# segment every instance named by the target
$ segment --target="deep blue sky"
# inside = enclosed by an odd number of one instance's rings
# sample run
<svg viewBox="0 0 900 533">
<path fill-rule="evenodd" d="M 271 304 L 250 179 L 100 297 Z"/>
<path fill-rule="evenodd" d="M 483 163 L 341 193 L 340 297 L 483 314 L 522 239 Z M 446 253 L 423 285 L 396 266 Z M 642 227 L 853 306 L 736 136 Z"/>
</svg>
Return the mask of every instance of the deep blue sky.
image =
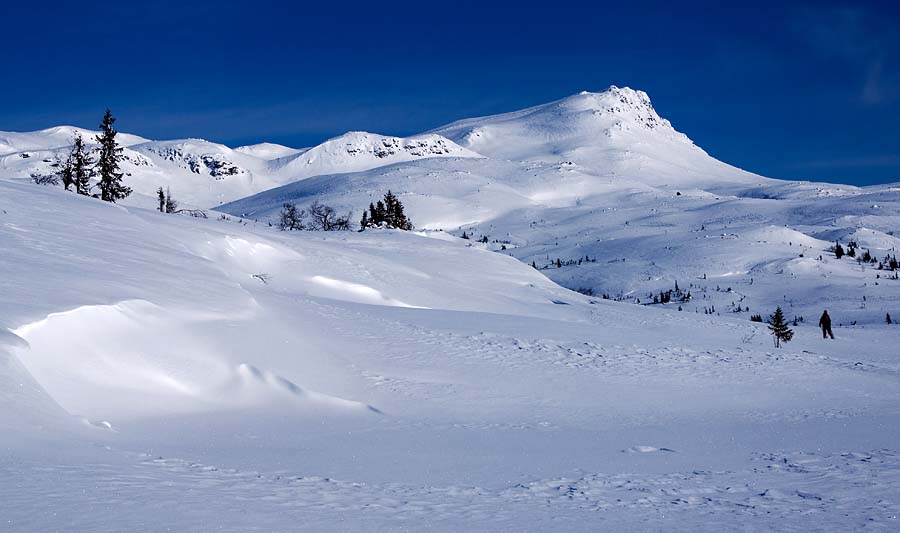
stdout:
<svg viewBox="0 0 900 533">
<path fill-rule="evenodd" d="M 615 84 L 647 90 L 658 111 L 712 155 L 743 168 L 774 177 L 839 181 L 860 184 L 900 180 L 900 2 L 846 2 L 750 3 L 745 7 L 724 6 L 728 2 L 527 2 L 493 3 L 450 0 L 301 2 L 250 1 L 16 2 L 3 6 L 0 44 L 5 65 L 0 71 L 0 130 L 27 131 L 63 123 L 95 128 L 106 106 L 113 108 L 122 130 L 157 139 L 193 136 L 236 145 L 266 140 L 304 147 L 351 129 L 401 135 L 415 133 L 461 118 L 508 111 Z"/>
</svg>

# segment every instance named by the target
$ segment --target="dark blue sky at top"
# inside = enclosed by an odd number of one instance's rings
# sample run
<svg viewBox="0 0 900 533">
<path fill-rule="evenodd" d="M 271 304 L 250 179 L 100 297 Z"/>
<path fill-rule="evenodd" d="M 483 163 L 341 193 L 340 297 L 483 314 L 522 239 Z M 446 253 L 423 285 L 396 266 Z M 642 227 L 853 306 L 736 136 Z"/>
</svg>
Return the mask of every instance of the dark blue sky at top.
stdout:
<svg viewBox="0 0 900 533">
<path fill-rule="evenodd" d="M 725 2 L 553 2 L 385 1 L 279 2 L 263 0 L 108 2 L 14 2 L 0 10 L 0 44 L 5 62 L 0 72 L 0 130 L 27 131 L 64 123 L 94 128 L 106 107 L 112 108 L 121 130 L 156 139 L 200 137 L 234 146 L 265 141 L 305 147 L 352 129 L 407 136 L 457 119 L 509 111 L 553 100 L 584 90 L 602 90 L 612 84 L 647 90 L 658 112 L 716 158 L 771 177 L 836 181 L 862 184 L 900 180 L 900 2 L 755 2 L 740 6 Z"/>
</svg>

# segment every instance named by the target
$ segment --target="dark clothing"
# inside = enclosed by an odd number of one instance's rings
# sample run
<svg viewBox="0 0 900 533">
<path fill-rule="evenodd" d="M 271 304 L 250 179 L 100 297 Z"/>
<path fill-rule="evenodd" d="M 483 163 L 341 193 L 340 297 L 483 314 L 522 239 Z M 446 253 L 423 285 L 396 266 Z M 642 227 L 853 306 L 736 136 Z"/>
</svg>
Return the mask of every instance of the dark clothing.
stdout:
<svg viewBox="0 0 900 533">
<path fill-rule="evenodd" d="M 823 335 L 823 339 L 830 337 L 832 340 L 834 337 L 831 326 L 831 320 L 826 310 L 821 317 L 818 325 L 822 328 Z"/>
</svg>

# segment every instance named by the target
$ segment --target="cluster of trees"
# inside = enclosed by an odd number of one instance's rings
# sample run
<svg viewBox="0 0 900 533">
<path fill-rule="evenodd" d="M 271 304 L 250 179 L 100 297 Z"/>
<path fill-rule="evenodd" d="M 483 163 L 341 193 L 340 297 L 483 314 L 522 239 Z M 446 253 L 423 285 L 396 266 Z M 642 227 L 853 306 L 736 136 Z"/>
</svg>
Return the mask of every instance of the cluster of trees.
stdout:
<svg viewBox="0 0 900 533">
<path fill-rule="evenodd" d="M 834 253 L 836 258 L 840 259 L 845 256 L 855 258 L 860 263 L 868 263 L 873 264 L 877 263 L 877 270 L 889 270 L 891 271 L 900 270 L 900 264 L 895 255 L 886 254 L 880 261 L 867 249 L 861 253 L 858 252 L 859 246 L 855 241 L 849 241 L 846 248 L 838 241 L 829 249 Z"/>
<path fill-rule="evenodd" d="M 660 293 L 651 295 L 653 304 L 666 304 L 674 301 L 682 303 L 686 303 L 692 299 L 692 295 L 690 291 L 685 291 L 680 288 L 676 279 L 674 289 L 669 289 L 665 291 L 660 291 Z"/>
<path fill-rule="evenodd" d="M 561 268 L 565 266 L 576 266 L 581 265 L 584 263 L 593 263 L 597 262 L 597 258 L 591 258 L 587 255 L 582 258 L 568 260 L 564 261 L 558 258 L 554 261 L 552 261 L 548 264 L 540 267 L 537 266 L 535 261 L 532 262 L 532 267 L 538 270 L 546 270 L 552 268 Z M 468 238 L 464 232 L 462 238 Z M 486 238 L 479 242 L 487 242 Z"/>
<path fill-rule="evenodd" d="M 284 203 L 279 215 L 279 229 L 283 231 L 301 230 L 318 231 L 345 231 L 350 230 L 350 220 L 352 215 L 349 211 L 346 215 L 338 215 L 334 209 L 316 200 L 306 209 L 299 209 L 293 203 Z"/>
<path fill-rule="evenodd" d="M 845 255 L 845 251 L 843 247 L 840 243 L 841 242 L 836 242 L 834 246 L 832 248 L 833 254 L 834 252 L 836 259 L 840 259 Z"/>
<path fill-rule="evenodd" d="M 178 213 L 178 202 L 173 197 L 168 187 L 167 187 L 165 191 L 160 186 L 157 192 L 158 198 L 158 211 L 165 213 Z"/>
<path fill-rule="evenodd" d="M 73 145 L 69 155 L 66 161 L 60 168 L 58 174 L 66 191 L 74 186 L 76 194 L 86 195 L 90 195 L 90 179 L 94 173 L 93 167 L 94 161 L 92 157 L 86 148 L 80 133 L 76 133 L 73 141 Z"/>
<path fill-rule="evenodd" d="M 898 262 L 896 255 L 886 255 L 884 259 L 878 263 L 878 270 L 889 270 L 894 271 L 900 269 L 900 262 Z"/>
<path fill-rule="evenodd" d="M 487 236 L 483 234 L 481 238 L 476 241 L 481 243 L 485 244 L 489 242 L 489 240 Z M 465 230 L 460 238 L 466 240 L 470 240 L 472 236 L 468 234 Z"/>
<path fill-rule="evenodd" d="M 117 130 L 113 127 L 116 120 L 108 108 L 100 125 L 100 133 L 95 139 L 99 146 L 93 151 L 89 151 L 80 134 L 76 133 L 70 153 L 66 160 L 60 167 L 57 174 L 62 181 L 64 188 L 68 190 L 73 187 L 76 193 L 95 197 L 113 203 L 130 195 L 133 190 L 122 183 L 123 173 L 119 171 L 119 163 L 122 159 L 122 149 L 116 141 Z M 96 175 L 98 182 L 92 186 L 89 180 Z M 90 192 L 95 188 L 100 190 L 95 193 Z M 93 156 L 94 151 L 98 154 L 95 160 Z"/>
<path fill-rule="evenodd" d="M 301 209 L 291 203 L 284 203 L 280 212 L 277 225 L 281 231 L 301 230 L 320 231 L 346 231 L 351 229 L 352 212 L 340 216 L 335 209 L 316 200 L 305 209 Z M 403 205 L 397 197 L 389 190 L 383 198 L 375 203 L 370 203 L 368 210 L 364 210 L 360 223 L 360 231 L 370 228 L 384 228 L 410 230 L 414 227 L 409 219 L 405 214 Z"/>
<path fill-rule="evenodd" d="M 691 300 L 692 298 L 690 291 L 685 292 L 680 290 L 677 286 L 675 290 L 670 289 L 665 291 L 660 291 L 660 293 L 652 295 L 652 300 L 654 304 L 660 303 L 665 304 L 675 301 L 685 303 Z"/>
<path fill-rule="evenodd" d="M 370 204 L 368 211 L 364 210 L 360 222 L 360 232 L 372 227 L 397 229 L 404 230 L 412 230 L 413 226 L 411 222 L 404 212 L 404 207 L 398 198 L 389 190 L 384 196 L 382 200 Z"/>
</svg>

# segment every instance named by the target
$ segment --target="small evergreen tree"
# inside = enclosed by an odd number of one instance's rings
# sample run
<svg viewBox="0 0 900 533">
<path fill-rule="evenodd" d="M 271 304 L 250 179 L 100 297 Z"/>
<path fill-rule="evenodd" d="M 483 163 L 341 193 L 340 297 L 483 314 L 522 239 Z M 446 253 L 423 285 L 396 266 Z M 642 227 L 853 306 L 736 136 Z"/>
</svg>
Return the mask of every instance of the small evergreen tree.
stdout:
<svg viewBox="0 0 900 533">
<path fill-rule="evenodd" d="M 76 133 L 74 140 L 73 148 L 70 156 L 72 163 L 73 178 L 76 192 L 82 195 L 90 195 L 90 179 L 93 174 L 92 166 L 94 162 L 87 149 L 80 134 Z"/>
<path fill-rule="evenodd" d="M 166 197 L 165 192 L 161 186 L 157 190 L 158 200 L 158 210 L 161 212 L 165 212 Z"/>
<path fill-rule="evenodd" d="M 97 173 L 99 177 L 100 196 L 102 200 L 114 203 L 118 200 L 125 198 L 133 191 L 122 183 L 123 173 L 119 172 L 119 163 L 122 158 L 122 148 L 117 145 L 116 138 L 117 132 L 113 126 L 115 119 L 108 108 L 100 126 L 102 132 L 95 138 L 99 144 L 99 154 L 97 164 Z"/>
<path fill-rule="evenodd" d="M 165 203 L 165 213 L 175 213 L 178 207 L 178 203 L 172 196 L 171 192 L 167 186 L 166 192 Z"/>
<path fill-rule="evenodd" d="M 779 305 L 776 309 L 775 313 L 770 316 L 767 322 L 768 324 L 768 328 L 773 336 L 776 347 L 780 347 L 782 342 L 783 343 L 789 342 L 793 336 L 793 330 L 789 329 L 782 310 Z"/>
<path fill-rule="evenodd" d="M 892 319 L 889 313 L 886 313 L 886 318 L 885 320 L 888 325 L 893 324 Z"/>
<path fill-rule="evenodd" d="M 384 202 L 382 200 L 378 200 L 375 206 L 375 210 L 371 213 L 370 212 L 370 217 L 375 224 L 376 225 L 380 225 L 386 222 L 386 210 Z"/>
<path fill-rule="evenodd" d="M 74 175 L 73 160 L 72 154 L 70 153 L 66 160 L 59 169 L 56 174 L 61 180 L 66 191 L 75 183 Z"/>
<path fill-rule="evenodd" d="M 840 243 L 836 242 L 834 249 L 835 256 L 838 260 L 842 258 L 844 254 L 844 250 Z"/>
<path fill-rule="evenodd" d="M 388 225 L 394 228 L 404 230 L 412 230 L 412 224 L 407 218 L 404 212 L 404 207 L 397 197 L 389 190 L 384 197 L 384 201 L 386 213 L 386 221 Z"/>
<path fill-rule="evenodd" d="M 363 210 L 362 216 L 360 222 L 360 230 L 358 231 L 363 231 L 367 228 L 369 224 L 368 213 L 366 210 Z"/>
<path fill-rule="evenodd" d="M 383 200 L 385 211 L 385 220 L 388 224 L 393 225 L 390 223 L 394 222 L 395 215 L 399 201 L 395 195 L 389 190 L 384 196 Z"/>
</svg>

